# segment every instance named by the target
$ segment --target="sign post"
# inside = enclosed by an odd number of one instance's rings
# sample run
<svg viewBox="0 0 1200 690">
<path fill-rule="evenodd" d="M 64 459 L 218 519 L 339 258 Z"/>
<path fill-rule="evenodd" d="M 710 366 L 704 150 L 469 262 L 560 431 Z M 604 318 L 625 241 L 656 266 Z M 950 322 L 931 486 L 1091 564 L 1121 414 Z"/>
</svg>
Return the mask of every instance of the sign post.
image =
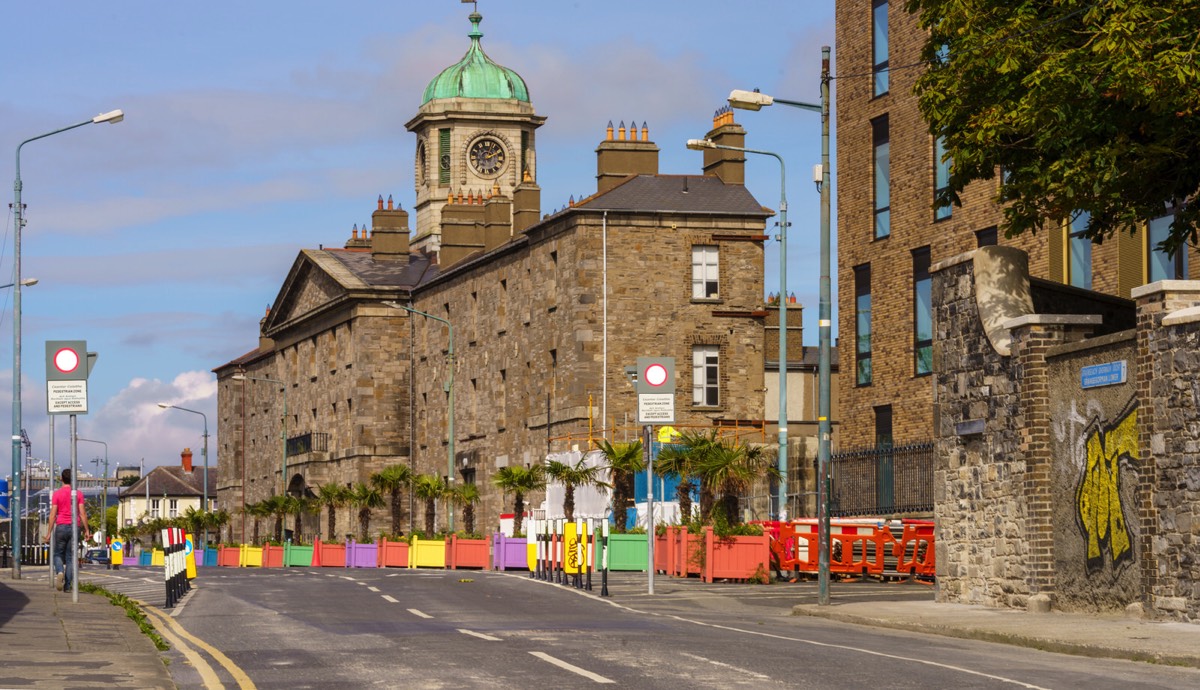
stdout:
<svg viewBox="0 0 1200 690">
<path fill-rule="evenodd" d="M 70 564 L 64 564 L 64 568 L 71 567 L 72 599 L 74 603 L 78 603 L 78 550 L 79 518 L 78 509 L 77 414 L 88 414 L 87 380 L 96 358 L 95 353 L 88 353 L 85 340 L 67 340 L 63 341 L 46 341 L 47 414 L 52 415 L 69 414 L 70 434 L 71 493 L 70 498 L 72 531 Z M 100 516 L 101 525 L 107 516 Z"/>
<path fill-rule="evenodd" d="M 645 458 L 647 485 L 647 503 L 648 594 L 654 595 L 654 550 L 655 538 L 652 451 L 653 424 L 667 425 L 675 423 L 674 399 L 675 395 L 675 360 L 671 357 L 638 357 L 636 364 L 637 377 L 635 386 L 638 396 L 638 423 L 643 425 L 642 434 L 643 450 Z"/>
</svg>

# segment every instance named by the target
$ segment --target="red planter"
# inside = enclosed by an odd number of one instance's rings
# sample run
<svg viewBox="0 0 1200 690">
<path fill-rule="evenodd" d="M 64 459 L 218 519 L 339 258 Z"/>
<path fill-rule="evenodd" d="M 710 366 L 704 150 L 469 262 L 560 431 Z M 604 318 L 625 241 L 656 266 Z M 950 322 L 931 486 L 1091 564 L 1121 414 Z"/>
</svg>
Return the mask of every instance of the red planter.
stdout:
<svg viewBox="0 0 1200 690">
<path fill-rule="evenodd" d="M 465 568 L 488 568 L 490 559 L 490 542 L 486 539 L 461 539 L 452 534 L 447 546 L 447 564 L 450 569 Z"/>
<path fill-rule="evenodd" d="M 262 563 L 263 567 L 283 567 L 284 551 L 283 546 L 277 546 L 265 545 L 263 548 L 263 559 Z"/>
<path fill-rule="evenodd" d="M 406 541 L 391 541 L 383 539 L 379 541 L 378 558 L 378 567 L 409 567 L 409 543 Z"/>
<path fill-rule="evenodd" d="M 240 567 L 241 550 L 239 546 L 228 547 L 224 546 L 218 548 L 218 566 L 225 567 Z"/>
<path fill-rule="evenodd" d="M 323 567 L 345 567 L 345 544 L 327 544 L 318 540 L 314 545 L 313 565 Z"/>
<path fill-rule="evenodd" d="M 716 579 L 749 580 L 767 576 L 770 565 L 770 544 L 768 535 L 752 536 L 716 537 L 711 527 L 705 527 L 704 539 L 703 581 L 711 583 Z"/>
</svg>

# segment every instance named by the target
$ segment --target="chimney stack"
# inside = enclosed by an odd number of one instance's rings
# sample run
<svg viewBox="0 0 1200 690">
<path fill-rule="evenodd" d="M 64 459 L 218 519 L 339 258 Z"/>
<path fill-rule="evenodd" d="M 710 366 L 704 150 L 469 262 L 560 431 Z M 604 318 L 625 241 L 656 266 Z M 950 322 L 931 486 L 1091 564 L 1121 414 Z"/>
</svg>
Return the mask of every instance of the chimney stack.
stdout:
<svg viewBox="0 0 1200 690">
<path fill-rule="evenodd" d="M 703 167 L 704 174 L 718 177 L 726 185 L 743 185 L 745 181 L 744 169 L 745 159 L 745 152 L 722 149 L 705 149 L 703 153 L 704 158 Z M 713 129 L 708 132 L 706 138 L 719 145 L 744 148 L 746 130 L 734 121 L 732 109 L 726 106 L 716 111 L 713 118 Z"/>
<path fill-rule="evenodd" d="M 386 260 L 407 259 L 409 254 L 409 240 L 408 213 L 393 203 L 391 195 L 387 198 L 386 208 L 381 194 L 377 202 L 377 209 L 372 216 L 372 230 L 370 238 L 371 251 L 376 260 Z"/>
<path fill-rule="evenodd" d="M 181 463 L 184 472 L 189 474 L 193 472 L 193 454 L 190 448 L 185 448 L 181 454 Z"/>
<path fill-rule="evenodd" d="M 613 128 L 610 120 L 606 129 L 606 138 L 597 146 L 597 191 L 602 193 L 613 188 L 630 176 L 639 175 L 657 175 L 659 168 L 659 148 L 649 140 L 648 128 L 645 122 L 642 123 L 640 134 L 636 123 L 630 123 L 627 136 L 625 122 L 621 121 L 616 140 L 613 136 Z"/>
</svg>

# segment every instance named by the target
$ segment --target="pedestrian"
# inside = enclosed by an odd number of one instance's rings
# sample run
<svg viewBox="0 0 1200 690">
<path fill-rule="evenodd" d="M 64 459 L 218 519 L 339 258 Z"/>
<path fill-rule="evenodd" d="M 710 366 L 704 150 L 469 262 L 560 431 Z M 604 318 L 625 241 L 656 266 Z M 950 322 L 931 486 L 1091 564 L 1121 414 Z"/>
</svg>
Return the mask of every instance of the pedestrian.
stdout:
<svg viewBox="0 0 1200 690">
<path fill-rule="evenodd" d="M 71 491 L 71 469 L 64 469 L 61 474 L 62 486 L 52 494 L 48 529 L 43 541 L 51 544 L 52 560 L 56 590 L 63 591 L 71 587 L 71 572 L 67 567 L 73 557 L 77 564 L 78 556 L 71 554 L 72 536 Z M 90 532 L 84 506 L 83 496 L 80 492 L 77 496 L 78 509 L 77 524 L 81 527 L 79 541 L 81 542 L 89 536 Z"/>
</svg>

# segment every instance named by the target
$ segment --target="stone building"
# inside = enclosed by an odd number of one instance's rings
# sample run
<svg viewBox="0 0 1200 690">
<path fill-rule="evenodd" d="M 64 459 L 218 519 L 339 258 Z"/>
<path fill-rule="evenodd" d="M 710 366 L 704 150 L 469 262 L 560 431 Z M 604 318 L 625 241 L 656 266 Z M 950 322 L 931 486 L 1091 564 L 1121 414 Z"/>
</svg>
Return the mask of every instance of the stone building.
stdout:
<svg viewBox="0 0 1200 690">
<path fill-rule="evenodd" d="M 703 175 L 659 175 L 657 149 L 646 126 L 608 127 L 597 146 L 597 192 L 545 217 L 540 210 L 534 131 L 542 123 L 518 74 L 491 61 L 481 49 L 480 15 L 474 13 L 467 54 L 430 83 L 416 116 L 406 125 L 417 137 L 415 229 L 394 199 L 378 199 L 370 228 L 355 229 L 343 247 L 301 250 L 263 321 L 256 349 L 217 368 L 221 504 L 236 513 L 229 533 L 240 534 L 238 507 L 284 491 L 303 496 L 322 483 L 355 484 L 392 463 L 480 488 L 476 530 L 496 529 L 499 513 L 511 507 L 491 481 L 504 466 L 541 464 L 548 452 L 582 448 L 637 415 L 636 398 L 623 370 L 640 356 L 673 356 L 677 363 L 676 427 L 762 426 L 764 390 L 763 244 L 770 211 L 759 204 L 743 185 L 743 159 L 731 152 L 705 153 Z M 740 147 L 746 134 L 727 111 L 717 113 L 709 137 Z M 325 514 L 307 517 L 303 531 L 310 535 L 325 526 Z M 348 509 L 340 509 L 335 536 L 352 531 Z M 403 526 L 410 528 L 414 504 L 406 495 Z M 446 505 L 438 503 L 438 526 L 447 526 Z M 386 527 L 385 511 L 377 511 L 374 532 Z"/>
<path fill-rule="evenodd" d="M 978 247 L 997 243 L 1026 251 L 1031 276 L 1128 299 L 1134 288 L 1153 281 L 1195 276 L 1195 249 L 1173 261 L 1155 248 L 1171 217 L 1148 219 L 1145 225 L 1099 246 L 1076 237 L 1070 221 L 1010 240 L 996 230 L 1002 214 L 995 202 L 999 179 L 975 183 L 962 194 L 962 206 L 933 208 L 934 192 L 946 179 L 949 163 L 941 161 L 940 149 L 919 112 L 913 90 L 926 34 L 901 2 L 885 0 L 838 0 L 836 8 L 838 288 L 840 363 L 845 376 L 841 415 L 843 421 L 841 448 L 922 442 L 934 437 L 933 333 L 930 303 L 930 266 Z"/>
</svg>

